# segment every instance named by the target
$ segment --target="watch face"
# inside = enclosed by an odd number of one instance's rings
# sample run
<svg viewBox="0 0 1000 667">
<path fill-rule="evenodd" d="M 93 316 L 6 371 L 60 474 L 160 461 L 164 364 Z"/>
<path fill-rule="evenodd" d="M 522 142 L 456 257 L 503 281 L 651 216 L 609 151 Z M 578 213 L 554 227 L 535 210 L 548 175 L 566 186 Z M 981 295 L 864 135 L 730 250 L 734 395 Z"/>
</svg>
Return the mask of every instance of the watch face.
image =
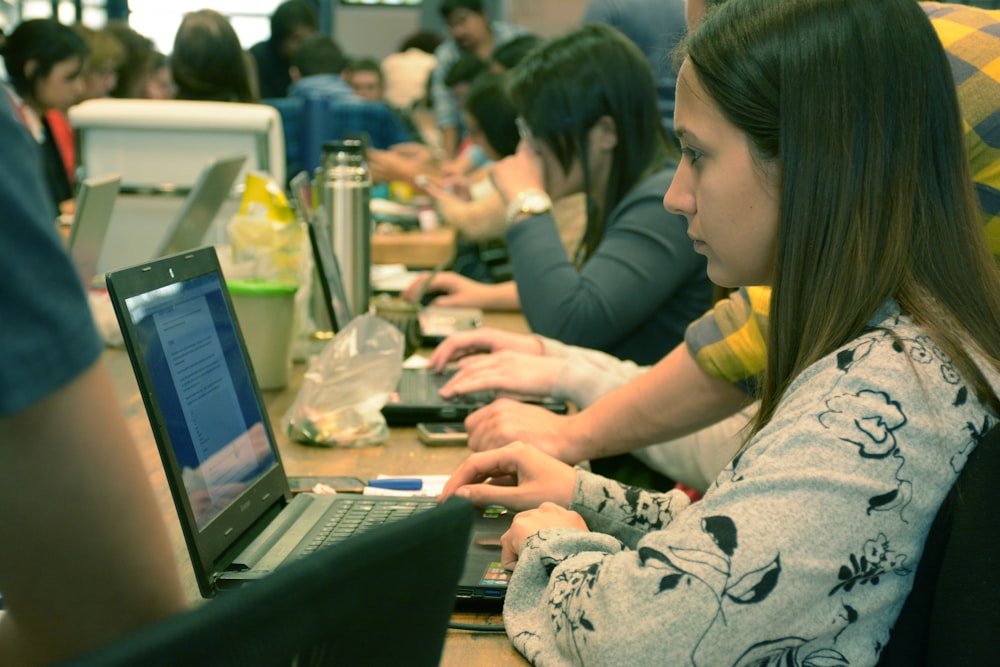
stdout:
<svg viewBox="0 0 1000 667">
<path fill-rule="evenodd" d="M 527 190 L 518 194 L 510 204 L 507 211 L 508 214 L 507 219 L 509 225 L 522 215 L 536 215 L 548 212 L 552 209 L 552 202 L 550 198 L 544 191 L 538 190 Z"/>
<path fill-rule="evenodd" d="M 551 208 L 551 200 L 545 193 L 539 192 L 533 192 L 526 196 L 522 205 L 523 212 L 540 213 L 547 211 Z"/>
</svg>

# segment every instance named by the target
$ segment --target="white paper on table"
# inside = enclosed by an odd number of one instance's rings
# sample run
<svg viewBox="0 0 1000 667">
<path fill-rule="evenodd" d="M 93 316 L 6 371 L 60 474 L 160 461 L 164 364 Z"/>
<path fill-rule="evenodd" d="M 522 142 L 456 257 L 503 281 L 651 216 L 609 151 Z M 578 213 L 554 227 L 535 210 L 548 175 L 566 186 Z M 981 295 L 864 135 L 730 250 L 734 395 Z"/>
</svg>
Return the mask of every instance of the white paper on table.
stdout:
<svg viewBox="0 0 1000 667">
<path fill-rule="evenodd" d="M 450 475 L 389 475 L 379 474 L 376 479 L 420 479 L 423 483 L 421 489 L 416 491 L 402 490 L 394 490 L 365 486 L 364 495 L 406 497 L 439 497 Z"/>
</svg>

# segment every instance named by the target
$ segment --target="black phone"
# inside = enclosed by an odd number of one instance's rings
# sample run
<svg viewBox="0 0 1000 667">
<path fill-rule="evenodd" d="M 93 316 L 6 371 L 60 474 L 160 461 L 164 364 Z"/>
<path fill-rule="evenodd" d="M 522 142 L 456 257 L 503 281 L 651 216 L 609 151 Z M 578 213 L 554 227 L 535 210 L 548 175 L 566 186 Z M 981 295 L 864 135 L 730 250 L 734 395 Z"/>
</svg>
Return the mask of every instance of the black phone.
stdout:
<svg viewBox="0 0 1000 667">
<path fill-rule="evenodd" d="M 461 446 L 467 444 L 468 438 L 463 422 L 446 422 L 444 423 L 420 423 L 416 424 L 419 439 L 424 443 L 430 446 Z"/>
<path fill-rule="evenodd" d="M 363 493 L 365 485 L 361 479 L 348 476 L 289 476 L 288 481 L 292 493 L 311 492 L 323 493 L 325 487 L 340 493 Z"/>
</svg>

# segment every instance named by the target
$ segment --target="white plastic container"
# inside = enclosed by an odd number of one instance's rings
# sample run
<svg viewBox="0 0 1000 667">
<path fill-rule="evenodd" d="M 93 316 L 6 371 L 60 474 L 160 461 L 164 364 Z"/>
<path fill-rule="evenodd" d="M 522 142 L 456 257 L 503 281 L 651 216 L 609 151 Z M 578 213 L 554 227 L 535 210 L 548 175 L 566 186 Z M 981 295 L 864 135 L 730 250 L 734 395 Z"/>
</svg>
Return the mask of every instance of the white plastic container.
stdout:
<svg viewBox="0 0 1000 667">
<path fill-rule="evenodd" d="M 276 390 L 287 386 L 292 357 L 291 353 L 295 329 L 295 294 L 298 288 L 295 283 L 256 279 L 228 280 L 230 295 L 255 374 L 259 388 L 263 390 Z"/>
</svg>

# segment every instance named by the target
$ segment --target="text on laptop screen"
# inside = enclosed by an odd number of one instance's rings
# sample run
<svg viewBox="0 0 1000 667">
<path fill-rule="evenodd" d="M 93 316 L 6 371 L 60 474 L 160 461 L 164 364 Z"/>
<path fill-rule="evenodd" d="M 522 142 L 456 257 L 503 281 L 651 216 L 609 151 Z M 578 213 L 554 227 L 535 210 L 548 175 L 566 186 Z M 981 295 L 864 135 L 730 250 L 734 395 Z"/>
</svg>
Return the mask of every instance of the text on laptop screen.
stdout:
<svg viewBox="0 0 1000 667">
<path fill-rule="evenodd" d="M 137 333 L 137 343 L 148 362 L 149 372 L 174 452 L 199 529 L 208 524 L 219 512 L 276 464 L 253 387 L 250 369 L 246 366 L 218 277 L 209 275 L 170 285 L 126 299 L 126 306 Z"/>
</svg>

